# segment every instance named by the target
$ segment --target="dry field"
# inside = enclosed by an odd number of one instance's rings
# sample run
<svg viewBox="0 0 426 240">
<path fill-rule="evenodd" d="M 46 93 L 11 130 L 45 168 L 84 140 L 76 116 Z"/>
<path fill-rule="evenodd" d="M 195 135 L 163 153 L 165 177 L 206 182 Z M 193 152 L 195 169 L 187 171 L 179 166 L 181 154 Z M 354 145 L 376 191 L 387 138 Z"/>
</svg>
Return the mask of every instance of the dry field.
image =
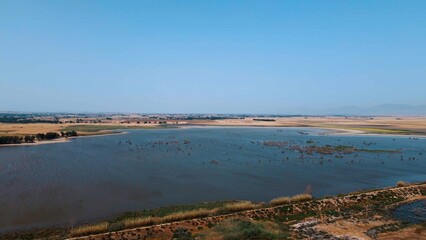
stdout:
<svg viewBox="0 0 426 240">
<path fill-rule="evenodd" d="M 159 124 L 145 124 L 141 125 L 133 124 L 88 124 L 89 123 L 73 124 L 66 123 L 62 124 L 42 123 L 16 124 L 0 123 L 0 136 L 15 136 L 34 135 L 38 133 L 56 132 L 65 131 L 70 131 L 75 130 L 81 135 L 98 135 L 110 133 L 114 130 L 120 129 L 143 128 L 154 128 L 159 126 Z"/>
<path fill-rule="evenodd" d="M 69 124 L 55 124 L 45 123 L 23 124 L 16 124 L 0 123 L 0 136 L 12 136 L 33 135 L 38 133 L 55 132 L 59 131 L 63 128 L 67 126 Z"/>
<path fill-rule="evenodd" d="M 329 129 L 340 130 L 344 132 L 381 134 L 418 135 L 426 135 L 426 117 L 407 117 L 403 118 L 387 117 L 364 118 L 326 117 L 287 117 L 285 118 L 274 118 L 276 121 L 254 121 L 253 118 L 217 120 L 195 120 L 179 121 L 179 124 L 172 124 L 175 126 L 243 126 L 266 127 L 316 127 Z M 20 136 L 40 133 L 65 131 L 74 129 L 82 135 L 95 135 L 108 133 L 115 129 L 138 128 L 150 128 L 162 126 L 154 122 L 145 124 L 133 122 L 127 123 L 120 123 L 120 121 L 112 121 L 105 123 L 65 123 L 61 124 L 41 123 L 19 124 L 12 124 L 0 123 L 0 136 Z"/>
<path fill-rule="evenodd" d="M 350 117 L 290 117 L 286 118 L 272 118 L 276 121 L 256 121 L 252 118 L 238 119 L 214 120 L 204 121 L 198 120 L 188 121 L 188 124 L 210 126 L 247 126 L 270 127 L 314 127 L 327 128 L 339 130 L 350 130 L 364 133 L 387 134 L 417 134 L 422 135 L 426 134 L 426 117 L 404 117 L 400 118 L 390 117 L 376 117 L 372 118 Z"/>
</svg>

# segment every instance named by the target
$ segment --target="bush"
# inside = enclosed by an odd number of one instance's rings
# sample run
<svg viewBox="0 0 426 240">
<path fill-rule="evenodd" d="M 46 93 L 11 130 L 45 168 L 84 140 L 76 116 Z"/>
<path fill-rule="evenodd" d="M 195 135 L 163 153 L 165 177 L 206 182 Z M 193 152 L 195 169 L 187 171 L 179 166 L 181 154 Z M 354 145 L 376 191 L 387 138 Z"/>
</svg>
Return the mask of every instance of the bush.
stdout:
<svg viewBox="0 0 426 240">
<path fill-rule="evenodd" d="M 217 239 L 232 240 L 264 240 L 283 239 L 287 238 L 286 234 L 279 226 L 274 223 L 270 223 L 262 222 L 264 223 L 256 222 L 252 221 L 248 219 L 229 219 L 231 220 L 226 220 L 215 227 L 214 231 L 218 233 L 219 235 Z M 215 239 L 217 238 L 211 237 Z"/>
<path fill-rule="evenodd" d="M 27 135 L 24 137 L 24 141 L 27 143 L 34 143 L 35 138 L 36 137 L 31 135 Z"/>
<path fill-rule="evenodd" d="M 45 139 L 48 140 L 59 138 L 60 136 L 58 133 L 54 132 L 49 132 L 45 134 Z"/>
<path fill-rule="evenodd" d="M 173 233 L 172 239 L 175 240 L 193 240 L 194 238 L 192 236 L 191 232 L 184 228 L 177 228 Z"/>
<path fill-rule="evenodd" d="M 1 136 L 0 139 L 0 144 L 18 144 L 22 143 L 23 139 L 22 137 L 14 136 Z"/>
<path fill-rule="evenodd" d="M 403 181 L 398 181 L 396 185 L 398 187 L 403 187 L 408 185 L 409 184 Z"/>
</svg>

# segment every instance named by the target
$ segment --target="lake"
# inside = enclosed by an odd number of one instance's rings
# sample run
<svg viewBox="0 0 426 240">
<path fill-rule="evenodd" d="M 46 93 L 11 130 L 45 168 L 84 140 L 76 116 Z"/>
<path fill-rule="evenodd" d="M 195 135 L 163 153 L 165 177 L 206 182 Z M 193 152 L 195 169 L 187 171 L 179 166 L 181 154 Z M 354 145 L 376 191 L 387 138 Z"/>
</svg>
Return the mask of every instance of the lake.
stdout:
<svg viewBox="0 0 426 240">
<path fill-rule="evenodd" d="M 130 130 L 125 134 L 77 138 L 65 143 L 0 148 L 0 232 L 36 227 L 65 226 L 111 218 L 126 211 L 207 201 L 234 200 L 268 201 L 278 196 L 292 195 L 309 191 L 316 197 L 395 185 L 397 181 L 424 181 L 426 177 L 426 139 L 401 136 L 332 135 L 329 130 L 309 128 L 194 127 L 186 128 L 139 130 Z M 324 155 L 300 153 L 295 147 L 314 145 L 352 145 L 357 148 L 370 150 L 357 153 Z M 398 153 L 371 150 L 400 150 Z M 266 146 L 265 142 L 279 143 Z"/>
</svg>

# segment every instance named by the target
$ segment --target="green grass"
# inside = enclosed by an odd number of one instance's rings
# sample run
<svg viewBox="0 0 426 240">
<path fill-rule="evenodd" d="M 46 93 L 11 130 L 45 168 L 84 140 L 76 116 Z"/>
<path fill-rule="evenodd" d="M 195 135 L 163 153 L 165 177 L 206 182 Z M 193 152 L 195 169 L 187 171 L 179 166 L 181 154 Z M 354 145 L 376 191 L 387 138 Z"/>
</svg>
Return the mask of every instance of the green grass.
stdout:
<svg viewBox="0 0 426 240">
<path fill-rule="evenodd" d="M 123 129 L 127 128 L 125 126 L 115 125 L 72 125 L 61 129 L 61 131 L 67 131 L 86 132 L 96 132 L 104 130 L 112 130 Z"/>
<path fill-rule="evenodd" d="M 340 152 L 341 152 L 354 149 L 354 147 L 352 146 L 340 145 L 336 145 L 338 146 L 334 146 L 335 151 Z"/>
<path fill-rule="evenodd" d="M 358 212 L 362 211 L 366 208 L 364 207 L 359 204 L 355 204 L 353 205 L 352 205 L 348 207 L 347 208 L 353 211 Z"/>
<path fill-rule="evenodd" d="M 300 213 L 289 215 L 287 216 L 287 220 L 290 221 L 300 221 L 306 218 L 316 216 L 317 214 L 313 212 L 310 211 L 305 213 Z"/>
</svg>

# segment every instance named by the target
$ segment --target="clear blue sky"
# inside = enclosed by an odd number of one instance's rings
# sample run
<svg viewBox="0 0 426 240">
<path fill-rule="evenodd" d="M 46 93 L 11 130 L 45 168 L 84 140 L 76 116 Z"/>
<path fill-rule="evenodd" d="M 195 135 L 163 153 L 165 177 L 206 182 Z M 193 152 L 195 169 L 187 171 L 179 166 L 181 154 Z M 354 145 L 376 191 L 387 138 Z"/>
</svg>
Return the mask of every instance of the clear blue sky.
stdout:
<svg viewBox="0 0 426 240">
<path fill-rule="evenodd" d="M 286 113 L 295 109 L 325 109 L 351 105 L 366 106 L 388 103 L 419 105 L 426 103 L 426 1 L 182 1 L 76 1 L 46 1 L 0 0 L 0 110 L 31 111 L 82 111 L 234 113 Z"/>
</svg>

